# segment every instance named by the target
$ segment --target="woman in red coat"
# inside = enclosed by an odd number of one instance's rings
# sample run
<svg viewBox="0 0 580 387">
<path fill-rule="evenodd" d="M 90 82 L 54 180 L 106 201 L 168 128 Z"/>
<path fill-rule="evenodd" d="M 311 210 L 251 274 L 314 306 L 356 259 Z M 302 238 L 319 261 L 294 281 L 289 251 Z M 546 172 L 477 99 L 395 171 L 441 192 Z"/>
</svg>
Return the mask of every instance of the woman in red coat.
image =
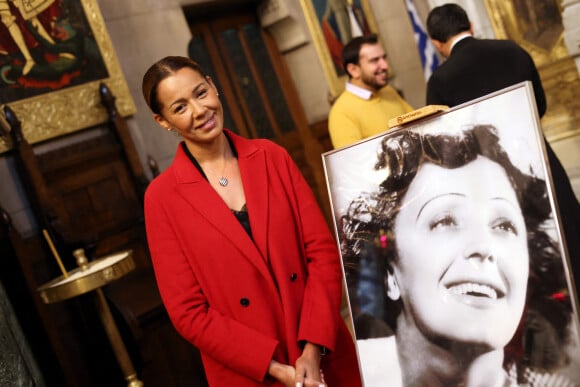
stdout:
<svg viewBox="0 0 580 387">
<path fill-rule="evenodd" d="M 268 140 L 247 140 L 223 128 L 223 112 L 216 87 L 195 61 L 182 57 L 166 57 L 153 65 L 143 77 L 143 93 L 156 121 L 165 129 L 179 133 L 183 138 L 172 165 L 150 184 L 145 197 L 145 211 L 148 240 L 160 292 L 172 322 L 181 335 L 201 350 L 207 378 L 211 386 L 361 386 L 361 381 L 353 341 L 340 315 L 341 289 L 341 269 L 336 245 L 312 193 L 298 169 L 284 149 Z"/>
</svg>

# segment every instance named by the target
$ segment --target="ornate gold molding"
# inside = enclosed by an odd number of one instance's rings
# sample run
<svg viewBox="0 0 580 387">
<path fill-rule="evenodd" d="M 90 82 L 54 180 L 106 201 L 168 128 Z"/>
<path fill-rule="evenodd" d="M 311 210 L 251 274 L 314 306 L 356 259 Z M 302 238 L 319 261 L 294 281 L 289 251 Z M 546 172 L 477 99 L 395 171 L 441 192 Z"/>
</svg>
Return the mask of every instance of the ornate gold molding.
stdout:
<svg viewBox="0 0 580 387">
<path fill-rule="evenodd" d="M 80 0 L 81 4 L 110 77 L 34 97 L 8 103 L 21 122 L 24 135 L 28 142 L 35 143 L 97 125 L 107 121 L 109 116 L 100 101 L 99 86 L 101 82 L 106 83 L 116 97 L 116 107 L 121 115 L 126 116 L 134 114 L 136 109 L 117 58 L 96 0 Z M 10 139 L 0 137 L 0 153 L 10 149 Z"/>
<path fill-rule="evenodd" d="M 565 58 L 547 65 L 540 69 L 540 74 L 546 94 L 548 110 L 542 119 L 542 128 L 549 141 L 558 141 L 573 136 L 580 135 L 580 100 L 578 100 L 578 94 L 580 91 L 580 80 L 575 63 L 572 58 Z"/>
<path fill-rule="evenodd" d="M 548 140 L 555 141 L 580 134 L 580 103 L 575 97 L 580 91 L 580 79 L 574 62 L 570 57 L 563 39 L 563 27 L 558 27 L 555 18 L 548 24 L 552 29 L 550 44 L 540 44 L 526 37 L 526 32 L 521 29 L 521 24 L 522 15 L 516 14 L 515 1 L 495 0 L 485 0 L 485 2 L 496 38 L 514 40 L 530 54 L 539 70 L 546 96 L 548 109 L 542 120 L 542 128 Z M 557 7 L 561 14 L 562 8 L 560 0 L 553 0 L 552 8 Z M 547 34 L 547 30 L 537 29 L 538 35 Z M 545 18 L 537 15 L 541 25 Z"/>
<path fill-rule="evenodd" d="M 527 38 L 526 35 L 527 31 L 522 30 L 520 21 L 522 17 L 516 13 L 514 6 L 514 1 L 496 0 L 485 0 L 485 4 L 489 15 L 496 38 L 501 39 L 510 39 L 515 41 L 530 53 L 538 67 L 551 62 L 568 57 L 569 55 L 563 40 L 563 25 L 560 32 L 556 31 L 550 44 L 539 45 L 539 42 L 534 43 L 533 39 Z M 559 7 L 560 0 L 551 0 Z M 561 25 L 561 19 L 559 24 Z"/>
</svg>

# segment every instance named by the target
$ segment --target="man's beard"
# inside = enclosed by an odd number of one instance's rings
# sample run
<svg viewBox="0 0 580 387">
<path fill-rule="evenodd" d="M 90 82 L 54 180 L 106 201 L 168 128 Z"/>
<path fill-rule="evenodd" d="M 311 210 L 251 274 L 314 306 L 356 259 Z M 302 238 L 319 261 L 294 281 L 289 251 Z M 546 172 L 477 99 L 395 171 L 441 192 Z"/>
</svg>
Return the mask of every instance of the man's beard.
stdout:
<svg viewBox="0 0 580 387">
<path fill-rule="evenodd" d="M 386 77 L 384 83 L 380 82 L 377 81 L 376 76 L 378 74 L 371 74 L 370 76 L 368 75 L 363 74 L 361 78 L 364 84 L 377 91 L 379 90 L 388 84 L 388 80 Z"/>
</svg>

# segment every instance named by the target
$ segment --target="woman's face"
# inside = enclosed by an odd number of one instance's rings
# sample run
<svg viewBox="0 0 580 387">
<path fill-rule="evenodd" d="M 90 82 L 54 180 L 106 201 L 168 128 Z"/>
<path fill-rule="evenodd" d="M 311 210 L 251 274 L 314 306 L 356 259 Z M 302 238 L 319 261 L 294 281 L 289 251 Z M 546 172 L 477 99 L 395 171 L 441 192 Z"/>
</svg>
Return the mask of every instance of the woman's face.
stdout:
<svg viewBox="0 0 580 387">
<path fill-rule="evenodd" d="M 223 110 L 215 87 L 212 81 L 204 77 L 198 72 L 185 66 L 160 82 L 157 89 L 157 98 L 161 108 L 161 115 L 155 115 L 156 121 L 164 128 L 177 131 L 186 142 L 203 143 L 214 139 L 223 131 Z"/>
<path fill-rule="evenodd" d="M 393 263 L 393 275 L 399 289 L 403 310 L 398 322 L 418 331 L 429 340 L 448 340 L 478 344 L 492 348 L 502 348 L 511 339 L 520 320 L 525 303 L 529 264 L 526 230 L 523 216 L 514 191 L 502 166 L 485 158 L 480 157 L 460 169 L 447 169 L 428 163 L 421 167 L 403 199 L 401 209 L 395 221 L 398 260 Z"/>
</svg>

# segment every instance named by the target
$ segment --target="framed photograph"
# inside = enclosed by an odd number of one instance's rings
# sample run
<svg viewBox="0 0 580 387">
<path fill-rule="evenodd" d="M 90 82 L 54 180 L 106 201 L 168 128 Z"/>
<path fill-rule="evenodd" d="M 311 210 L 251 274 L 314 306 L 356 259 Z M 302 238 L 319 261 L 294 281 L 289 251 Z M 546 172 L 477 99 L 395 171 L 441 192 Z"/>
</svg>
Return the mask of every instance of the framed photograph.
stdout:
<svg viewBox="0 0 580 387">
<path fill-rule="evenodd" d="M 464 385 L 511 385 L 573 386 L 580 384 L 580 355 L 578 339 L 577 298 L 560 222 L 531 84 L 525 82 L 437 114 L 400 126 L 352 145 L 323 154 L 323 162 L 344 272 L 360 367 L 366 386 Z"/>
<path fill-rule="evenodd" d="M 341 52 L 344 45 L 354 37 L 376 32 L 376 25 L 373 19 L 370 7 L 367 0 L 300 0 L 301 5 L 309 28 L 313 37 L 314 43 L 325 73 L 331 95 L 335 97 L 343 90 L 346 76 L 341 63 Z"/>
<path fill-rule="evenodd" d="M 127 116 L 135 113 L 135 107 L 116 56 L 96 0 L 0 0 L 0 103 L 9 105 L 22 123 L 22 129 L 28 142 L 35 143 L 102 123 L 108 120 L 107 112 L 101 105 L 98 87 L 101 82 L 105 83 L 116 97 L 116 106 L 121 115 Z M 0 140 L 0 152 L 8 150 L 10 145 L 5 138 Z"/>
</svg>

